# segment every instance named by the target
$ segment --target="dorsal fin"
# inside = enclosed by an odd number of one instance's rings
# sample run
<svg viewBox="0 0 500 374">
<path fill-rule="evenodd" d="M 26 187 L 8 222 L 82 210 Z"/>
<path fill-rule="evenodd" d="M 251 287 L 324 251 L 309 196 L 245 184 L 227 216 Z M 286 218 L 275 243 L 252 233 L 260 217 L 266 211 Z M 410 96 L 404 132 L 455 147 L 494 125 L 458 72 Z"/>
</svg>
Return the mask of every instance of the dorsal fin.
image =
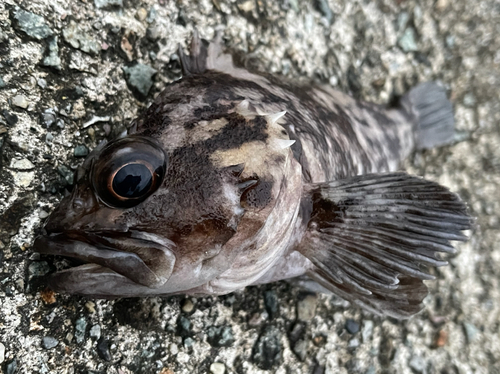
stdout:
<svg viewBox="0 0 500 374">
<path fill-rule="evenodd" d="M 197 29 L 194 29 L 190 47 L 190 52 L 189 56 L 186 55 L 181 45 L 178 45 L 178 54 L 180 58 L 182 70 L 184 76 L 195 74 L 201 74 L 207 70 L 207 63 L 208 49 L 209 43 L 205 40 L 200 38 Z"/>
<path fill-rule="evenodd" d="M 215 70 L 238 78 L 255 82 L 267 87 L 271 84 L 266 78 L 261 75 L 251 73 L 245 68 L 239 67 L 234 64 L 232 55 L 223 51 L 223 31 L 217 30 L 214 37 L 210 42 L 199 37 L 198 30 L 194 29 L 190 47 L 189 56 L 185 54 L 181 46 L 178 46 L 178 53 L 181 63 L 183 75 L 188 75 L 201 74 L 209 70 Z"/>
</svg>

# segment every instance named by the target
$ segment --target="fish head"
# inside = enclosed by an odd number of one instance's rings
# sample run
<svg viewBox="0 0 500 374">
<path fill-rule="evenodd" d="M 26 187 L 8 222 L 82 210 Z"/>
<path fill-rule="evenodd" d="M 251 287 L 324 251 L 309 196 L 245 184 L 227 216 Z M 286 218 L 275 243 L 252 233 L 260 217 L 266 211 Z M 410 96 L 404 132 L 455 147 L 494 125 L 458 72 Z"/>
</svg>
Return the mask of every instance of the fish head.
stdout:
<svg viewBox="0 0 500 374">
<path fill-rule="evenodd" d="M 44 234 L 35 240 L 35 249 L 42 253 L 65 256 L 78 260 L 82 265 L 60 271 L 52 276 L 51 287 L 60 292 L 84 294 L 100 297 L 143 296 L 154 294 L 172 294 L 183 293 L 207 283 L 231 267 L 234 260 L 246 248 L 263 225 L 282 193 L 283 183 L 291 169 L 286 166 L 291 155 L 290 146 L 293 142 L 277 121 L 285 113 L 262 115 L 246 112 L 244 106 L 197 122 L 173 124 L 154 134 L 145 130 L 147 126 L 138 126 L 127 135 L 95 149 L 76 172 L 76 182 L 71 195 L 65 197 L 50 216 L 44 228 Z"/>
</svg>

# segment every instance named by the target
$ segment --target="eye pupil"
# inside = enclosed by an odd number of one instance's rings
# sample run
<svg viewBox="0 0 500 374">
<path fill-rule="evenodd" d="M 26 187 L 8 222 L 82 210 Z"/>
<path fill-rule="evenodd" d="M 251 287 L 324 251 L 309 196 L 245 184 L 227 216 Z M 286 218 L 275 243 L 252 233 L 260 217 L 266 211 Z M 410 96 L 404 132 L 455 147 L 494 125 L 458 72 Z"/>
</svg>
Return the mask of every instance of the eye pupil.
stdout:
<svg viewBox="0 0 500 374">
<path fill-rule="evenodd" d="M 153 182 L 153 177 L 150 170 L 145 165 L 138 163 L 132 163 L 124 166 L 116 173 L 113 179 L 112 186 L 113 189 L 116 194 L 124 198 L 138 198 L 148 193 Z"/>
</svg>

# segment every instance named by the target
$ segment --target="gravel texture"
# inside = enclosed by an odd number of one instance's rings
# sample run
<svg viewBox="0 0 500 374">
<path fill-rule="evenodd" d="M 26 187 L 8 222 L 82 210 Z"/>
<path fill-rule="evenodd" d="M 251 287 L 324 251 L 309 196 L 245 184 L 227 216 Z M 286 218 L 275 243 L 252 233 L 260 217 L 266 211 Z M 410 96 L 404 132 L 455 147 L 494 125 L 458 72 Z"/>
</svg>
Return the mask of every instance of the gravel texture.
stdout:
<svg viewBox="0 0 500 374">
<path fill-rule="evenodd" d="M 290 0 L 156 0 L 4 0 L 0 2 L 0 373 L 159 373 L 163 374 L 202 373 L 500 373 L 500 90 L 500 5 L 499 1 L 433 0 L 420 1 Z M 44 277 L 55 269 L 51 258 L 42 258 L 30 249 L 35 234 L 72 181 L 72 171 L 101 139 L 113 137 L 152 101 L 167 83 L 181 76 L 176 44 L 186 45 L 195 26 L 203 37 L 211 38 L 218 27 L 225 30 L 226 45 L 253 66 L 291 77 L 303 77 L 331 84 L 358 97 L 384 104 L 419 82 L 440 79 L 448 88 L 456 110 L 457 144 L 435 150 L 414 154 L 405 166 L 409 171 L 444 184 L 464 197 L 478 221 L 468 243 L 458 245 L 459 253 L 450 260 L 450 266 L 433 271 L 438 279 L 428 283 L 431 291 L 423 313 L 407 321 L 378 318 L 350 306 L 336 296 L 310 295 L 285 282 L 246 289 L 220 298 L 159 298 L 104 301 L 55 294 L 44 287 Z"/>
</svg>

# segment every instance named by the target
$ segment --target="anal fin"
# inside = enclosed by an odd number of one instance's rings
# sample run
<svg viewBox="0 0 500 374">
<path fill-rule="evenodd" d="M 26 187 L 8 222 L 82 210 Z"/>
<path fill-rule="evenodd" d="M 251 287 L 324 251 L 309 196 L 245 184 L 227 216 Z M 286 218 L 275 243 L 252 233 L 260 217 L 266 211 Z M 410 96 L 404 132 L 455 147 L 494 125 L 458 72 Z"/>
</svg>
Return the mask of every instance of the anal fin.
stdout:
<svg viewBox="0 0 500 374">
<path fill-rule="evenodd" d="M 435 256 L 439 252 L 455 253 L 449 240 L 467 240 L 461 231 L 470 229 L 473 221 L 467 212 L 466 206 L 458 196 L 439 184 L 403 173 L 389 173 L 358 176 L 346 180 L 310 185 L 304 197 L 304 205 L 309 207 L 311 213 L 307 231 L 297 249 L 315 265 L 308 275 L 324 287 L 344 298 L 377 314 L 401 318 L 408 318 L 422 309 L 422 301 L 427 294 L 427 288 L 423 282 L 434 278 L 425 271 L 425 266 L 442 266 L 448 263 Z"/>
</svg>

